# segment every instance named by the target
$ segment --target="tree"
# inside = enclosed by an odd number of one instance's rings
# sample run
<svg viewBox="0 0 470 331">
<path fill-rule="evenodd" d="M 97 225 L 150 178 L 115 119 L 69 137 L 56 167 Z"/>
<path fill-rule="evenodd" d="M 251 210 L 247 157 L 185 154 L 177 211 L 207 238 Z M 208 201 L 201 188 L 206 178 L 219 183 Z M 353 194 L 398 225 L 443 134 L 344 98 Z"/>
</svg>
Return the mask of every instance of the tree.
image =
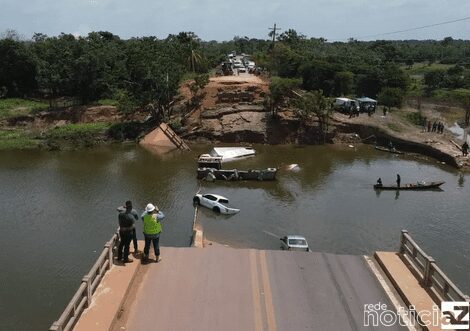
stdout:
<svg viewBox="0 0 470 331">
<path fill-rule="evenodd" d="M 265 101 L 265 107 L 271 111 L 273 118 L 277 115 L 278 110 L 288 97 L 292 95 L 292 91 L 300 86 L 300 79 L 282 78 L 278 77 L 273 77 L 269 86 L 270 93 Z"/>
<path fill-rule="evenodd" d="M 322 90 L 325 95 L 329 96 L 333 94 L 335 89 L 335 77 L 337 72 L 341 71 L 342 67 L 337 65 L 333 63 L 329 63 L 325 61 L 314 60 L 307 63 L 301 66 L 299 70 L 302 77 L 302 87 L 307 90 L 311 91 L 316 90 Z"/>
<path fill-rule="evenodd" d="M 297 46 L 300 42 L 306 39 L 306 36 L 302 34 L 297 33 L 297 31 L 293 29 L 288 29 L 288 30 L 279 35 L 278 40 L 279 41 L 287 44 L 293 47 Z"/>
<path fill-rule="evenodd" d="M 338 71 L 340 72 L 336 72 L 334 79 L 334 86 L 333 90 L 335 95 L 342 96 L 349 94 L 352 92 L 353 79 L 354 76 L 352 72 L 348 71 Z"/>
<path fill-rule="evenodd" d="M 32 93 L 36 87 L 36 77 L 37 67 L 33 57 L 24 43 L 11 39 L 0 40 L 0 89 L 2 89 L 7 97 L 22 97 Z"/>
<path fill-rule="evenodd" d="M 426 86 L 426 91 L 429 93 L 434 90 L 439 88 L 442 86 L 445 79 L 446 74 L 444 70 L 431 70 L 433 71 L 429 71 L 424 74 L 424 82 Z"/>
<path fill-rule="evenodd" d="M 465 111 L 464 120 L 465 127 L 468 127 L 470 124 L 470 94 L 465 90 L 457 90 L 451 93 L 451 97 L 459 103 Z"/>
<path fill-rule="evenodd" d="M 303 96 L 298 98 L 295 103 L 298 110 L 299 114 L 302 118 L 309 119 L 312 115 L 316 116 L 319 124 L 319 128 L 324 143 L 326 139 L 326 134 L 328 130 L 329 119 L 332 111 L 331 104 L 328 98 L 326 98 L 321 90 L 306 92 Z"/>
<path fill-rule="evenodd" d="M 177 95 L 180 81 L 184 72 L 182 64 L 177 62 L 171 46 L 167 41 L 159 41 L 153 37 L 144 37 L 146 38 L 134 39 L 128 43 L 126 52 L 128 79 L 126 83 L 126 89 L 132 93 L 139 105 L 149 110 L 153 117 L 158 121 L 171 116 L 171 107 L 173 103 L 173 99 Z"/>
<path fill-rule="evenodd" d="M 378 96 L 378 100 L 385 108 L 389 110 L 393 107 L 400 108 L 402 105 L 404 95 L 402 90 L 398 88 L 391 88 L 387 87 L 382 89 Z"/>
<path fill-rule="evenodd" d="M 192 102 L 195 106 L 198 102 L 198 92 L 204 88 L 209 82 L 209 75 L 207 74 L 200 74 L 195 77 L 194 82 L 190 84 L 189 88 L 192 94 Z"/>
</svg>

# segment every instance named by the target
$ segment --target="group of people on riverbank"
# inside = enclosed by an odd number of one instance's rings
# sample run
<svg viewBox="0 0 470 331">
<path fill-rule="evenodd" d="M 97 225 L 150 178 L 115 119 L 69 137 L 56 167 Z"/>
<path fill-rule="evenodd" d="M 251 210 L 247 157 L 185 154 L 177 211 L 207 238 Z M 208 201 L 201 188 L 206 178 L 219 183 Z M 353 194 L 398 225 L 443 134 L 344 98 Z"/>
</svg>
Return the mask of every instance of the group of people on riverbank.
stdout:
<svg viewBox="0 0 470 331">
<path fill-rule="evenodd" d="M 433 123 L 431 120 L 427 120 L 429 121 L 425 121 L 426 124 L 423 129 L 424 132 L 436 132 L 442 134 L 444 133 L 445 126 L 440 120 L 439 123 L 436 119 Z"/>
<path fill-rule="evenodd" d="M 139 216 L 133 206 L 131 201 L 126 201 L 124 205 L 117 208 L 119 213 L 118 217 L 120 242 L 118 248 L 117 258 L 118 262 L 129 263 L 134 262 L 129 257 L 131 241 L 133 242 L 134 250 L 134 254 L 139 253 L 136 231 L 135 222 L 139 220 Z M 161 261 L 159 245 L 159 240 L 162 229 L 161 221 L 166 217 L 153 203 L 147 203 L 145 210 L 140 217 L 143 223 L 143 231 L 145 243 L 141 262 L 147 262 L 151 244 L 153 244 L 156 261 L 157 262 Z"/>
</svg>

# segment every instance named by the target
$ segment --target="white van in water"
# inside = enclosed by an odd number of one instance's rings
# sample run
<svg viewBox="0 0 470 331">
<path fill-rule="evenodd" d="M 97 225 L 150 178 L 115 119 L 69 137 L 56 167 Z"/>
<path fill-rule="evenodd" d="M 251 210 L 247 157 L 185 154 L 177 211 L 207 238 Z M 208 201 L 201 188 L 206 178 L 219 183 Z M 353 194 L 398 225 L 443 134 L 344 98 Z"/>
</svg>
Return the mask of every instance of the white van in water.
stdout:
<svg viewBox="0 0 470 331">
<path fill-rule="evenodd" d="M 296 235 L 289 235 L 287 236 L 282 237 L 284 238 L 280 238 L 281 242 L 281 249 L 286 250 L 309 251 L 308 243 L 304 237 Z"/>
</svg>

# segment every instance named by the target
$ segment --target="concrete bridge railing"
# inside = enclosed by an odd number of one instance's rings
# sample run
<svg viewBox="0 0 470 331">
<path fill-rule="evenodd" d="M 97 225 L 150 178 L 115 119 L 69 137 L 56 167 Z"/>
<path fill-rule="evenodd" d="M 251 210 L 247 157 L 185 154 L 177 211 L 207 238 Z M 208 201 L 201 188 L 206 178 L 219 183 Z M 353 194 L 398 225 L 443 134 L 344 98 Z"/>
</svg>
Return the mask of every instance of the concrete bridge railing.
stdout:
<svg viewBox="0 0 470 331">
<path fill-rule="evenodd" d="M 430 290 L 430 294 L 435 302 L 439 303 L 443 301 L 470 301 L 470 297 L 464 294 L 444 273 L 436 264 L 435 260 L 430 256 L 428 255 L 419 247 L 406 230 L 402 230 L 400 248 L 399 252 L 411 268 L 411 270 L 415 276 L 419 279 L 423 287 Z"/>
<path fill-rule="evenodd" d="M 90 306 L 93 293 L 98 286 L 106 271 L 110 269 L 113 263 L 113 249 L 118 241 L 118 235 L 116 232 L 112 237 L 105 245 L 103 250 L 99 257 L 91 269 L 83 278 L 79 288 L 71 300 L 58 320 L 52 324 L 49 331 L 67 331 L 72 329 L 85 308 Z"/>
</svg>

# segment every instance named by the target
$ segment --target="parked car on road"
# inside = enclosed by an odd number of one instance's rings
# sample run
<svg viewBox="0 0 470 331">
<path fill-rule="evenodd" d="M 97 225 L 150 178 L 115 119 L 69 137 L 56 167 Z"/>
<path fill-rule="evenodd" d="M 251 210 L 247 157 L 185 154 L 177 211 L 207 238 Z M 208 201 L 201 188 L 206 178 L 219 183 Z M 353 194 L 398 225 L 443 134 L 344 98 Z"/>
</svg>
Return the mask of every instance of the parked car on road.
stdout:
<svg viewBox="0 0 470 331">
<path fill-rule="evenodd" d="M 196 194 L 193 199 L 193 203 L 199 205 L 203 206 L 212 210 L 217 213 L 226 214 L 235 214 L 239 212 L 239 209 L 233 208 L 225 205 L 229 203 L 229 200 L 226 198 L 216 194 Z"/>
<path fill-rule="evenodd" d="M 281 242 L 281 249 L 286 250 L 307 251 L 308 253 L 309 249 L 308 244 L 305 238 L 301 236 L 295 235 L 290 235 L 280 238 Z"/>
</svg>

